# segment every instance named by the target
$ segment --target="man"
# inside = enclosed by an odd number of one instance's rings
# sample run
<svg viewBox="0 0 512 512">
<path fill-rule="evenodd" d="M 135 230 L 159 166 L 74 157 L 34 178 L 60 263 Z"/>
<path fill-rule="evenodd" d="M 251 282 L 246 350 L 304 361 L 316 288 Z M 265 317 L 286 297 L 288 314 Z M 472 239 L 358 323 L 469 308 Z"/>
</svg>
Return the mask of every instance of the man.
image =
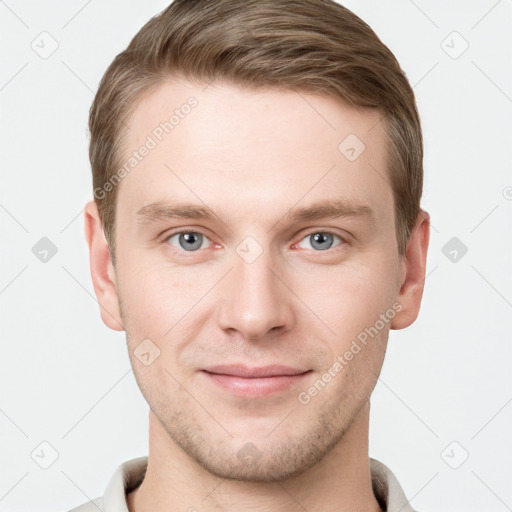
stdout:
<svg viewBox="0 0 512 512">
<path fill-rule="evenodd" d="M 104 76 L 90 112 L 90 152 L 95 200 L 86 205 L 85 224 L 94 286 L 105 325 L 126 332 L 128 349 L 136 380 L 149 406 L 149 455 L 123 463 L 114 474 L 104 496 L 75 509 L 142 512 L 179 511 L 412 511 L 405 495 L 390 469 L 368 456 L 369 401 L 383 362 L 390 329 L 403 329 L 415 321 L 420 308 L 429 239 L 429 214 L 421 209 L 423 145 L 413 91 L 395 58 L 364 22 L 332 0 L 178 0 L 144 26 L 125 51 L 116 57 Z"/>
</svg>

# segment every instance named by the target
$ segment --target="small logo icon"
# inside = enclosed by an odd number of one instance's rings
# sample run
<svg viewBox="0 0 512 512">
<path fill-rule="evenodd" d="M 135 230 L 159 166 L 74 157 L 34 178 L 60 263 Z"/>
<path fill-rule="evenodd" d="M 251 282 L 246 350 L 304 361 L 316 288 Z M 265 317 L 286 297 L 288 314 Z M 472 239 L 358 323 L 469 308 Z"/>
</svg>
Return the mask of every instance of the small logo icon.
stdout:
<svg viewBox="0 0 512 512">
<path fill-rule="evenodd" d="M 135 348 L 134 353 L 135 357 L 143 364 L 147 366 L 151 365 L 160 355 L 160 350 L 157 345 L 153 343 L 150 339 L 146 338 Z"/>
<path fill-rule="evenodd" d="M 445 52 L 449 56 L 453 59 L 457 59 L 468 49 L 469 45 L 468 41 L 457 31 L 452 31 L 441 43 L 441 47 Z"/>
<path fill-rule="evenodd" d="M 263 253 L 263 249 L 261 245 L 254 237 L 248 236 L 237 246 L 236 251 L 241 258 L 247 263 L 252 263 Z"/>
<path fill-rule="evenodd" d="M 456 441 L 452 441 L 441 453 L 441 457 L 447 465 L 451 468 L 455 470 L 459 468 L 466 462 L 469 457 L 469 453 L 460 443 Z"/>
<path fill-rule="evenodd" d="M 460 239 L 456 237 L 452 237 L 442 248 L 442 252 L 448 259 L 454 263 L 458 263 L 465 255 L 468 251 L 467 247 Z"/>
<path fill-rule="evenodd" d="M 349 161 L 353 162 L 364 152 L 366 147 L 359 137 L 352 133 L 351 133 L 338 145 L 338 149 Z"/>
<path fill-rule="evenodd" d="M 59 454 L 55 448 L 47 441 L 42 441 L 31 453 L 31 458 L 43 469 L 47 469 L 59 458 Z"/>
<path fill-rule="evenodd" d="M 252 442 L 247 442 L 237 453 L 237 457 L 243 464 L 248 465 L 253 465 L 257 464 L 260 459 L 261 459 L 262 455 L 260 451 Z"/>
<path fill-rule="evenodd" d="M 46 263 L 52 259 L 58 251 L 57 246 L 49 239 L 46 237 L 42 237 L 32 248 L 32 252 L 42 263 Z"/>
<path fill-rule="evenodd" d="M 31 43 L 31 47 L 36 54 L 41 58 L 45 60 L 49 58 L 59 47 L 59 43 L 51 34 L 46 31 L 42 31 Z"/>
</svg>

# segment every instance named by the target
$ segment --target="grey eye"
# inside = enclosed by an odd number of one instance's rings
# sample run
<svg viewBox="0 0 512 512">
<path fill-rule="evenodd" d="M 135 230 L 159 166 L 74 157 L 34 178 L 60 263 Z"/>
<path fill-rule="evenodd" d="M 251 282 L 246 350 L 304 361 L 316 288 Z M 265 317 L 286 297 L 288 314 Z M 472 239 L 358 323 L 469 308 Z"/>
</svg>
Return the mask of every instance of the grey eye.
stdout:
<svg viewBox="0 0 512 512">
<path fill-rule="evenodd" d="M 341 241 L 342 241 L 341 237 L 337 235 L 327 232 L 317 232 L 309 235 L 304 238 L 303 241 L 306 240 L 310 242 L 310 247 L 306 247 L 307 249 L 311 248 L 320 251 L 328 250 L 333 246 L 333 242 L 336 237 Z"/>
<path fill-rule="evenodd" d="M 195 251 L 202 248 L 203 242 L 207 241 L 208 239 L 200 233 L 194 232 L 182 232 L 169 236 L 168 239 L 172 245 L 180 249 L 187 251 Z M 172 243 L 172 239 L 177 237 L 178 242 L 178 246 Z"/>
</svg>

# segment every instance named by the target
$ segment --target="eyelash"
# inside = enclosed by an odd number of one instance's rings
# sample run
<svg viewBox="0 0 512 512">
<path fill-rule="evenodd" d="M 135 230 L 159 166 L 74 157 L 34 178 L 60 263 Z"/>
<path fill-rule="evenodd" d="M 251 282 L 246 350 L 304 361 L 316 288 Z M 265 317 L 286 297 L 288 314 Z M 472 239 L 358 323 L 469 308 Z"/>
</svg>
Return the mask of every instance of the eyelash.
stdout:
<svg viewBox="0 0 512 512">
<path fill-rule="evenodd" d="M 305 239 L 315 234 L 321 233 L 322 234 L 328 234 L 338 238 L 342 242 L 337 245 L 331 248 L 325 250 L 321 250 L 307 249 L 306 250 L 321 254 L 324 253 L 330 254 L 338 247 L 347 245 L 348 243 L 347 239 L 336 233 L 330 231 L 324 230 L 314 230 L 304 235 L 294 246 L 301 242 Z M 211 241 L 207 235 L 199 231 L 189 230 L 181 230 L 165 235 L 163 242 L 169 245 L 168 243 L 169 239 L 177 235 L 184 234 L 199 234 Z M 199 249 L 192 251 L 187 251 L 183 249 L 171 245 L 172 248 L 176 250 L 180 254 L 191 254 L 198 253 L 203 249 Z"/>
</svg>

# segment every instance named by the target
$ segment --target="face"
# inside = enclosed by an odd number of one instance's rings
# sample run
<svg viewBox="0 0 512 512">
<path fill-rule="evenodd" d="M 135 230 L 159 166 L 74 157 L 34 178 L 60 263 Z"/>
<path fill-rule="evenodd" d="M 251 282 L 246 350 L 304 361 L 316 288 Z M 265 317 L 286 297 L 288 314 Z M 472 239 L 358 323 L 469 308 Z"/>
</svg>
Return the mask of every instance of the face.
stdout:
<svg viewBox="0 0 512 512">
<path fill-rule="evenodd" d="M 383 361 L 389 330 L 399 316 L 403 267 L 397 251 L 392 192 L 387 179 L 384 124 L 378 112 L 355 109 L 329 97 L 263 89 L 246 90 L 222 82 L 199 86 L 176 81 L 162 84 L 139 104 L 129 120 L 123 160 L 137 159 L 118 185 L 115 289 L 134 373 L 142 392 L 168 437 L 204 468 L 221 477 L 257 481 L 276 481 L 304 471 L 324 457 L 345 435 L 372 392 Z"/>
</svg>

